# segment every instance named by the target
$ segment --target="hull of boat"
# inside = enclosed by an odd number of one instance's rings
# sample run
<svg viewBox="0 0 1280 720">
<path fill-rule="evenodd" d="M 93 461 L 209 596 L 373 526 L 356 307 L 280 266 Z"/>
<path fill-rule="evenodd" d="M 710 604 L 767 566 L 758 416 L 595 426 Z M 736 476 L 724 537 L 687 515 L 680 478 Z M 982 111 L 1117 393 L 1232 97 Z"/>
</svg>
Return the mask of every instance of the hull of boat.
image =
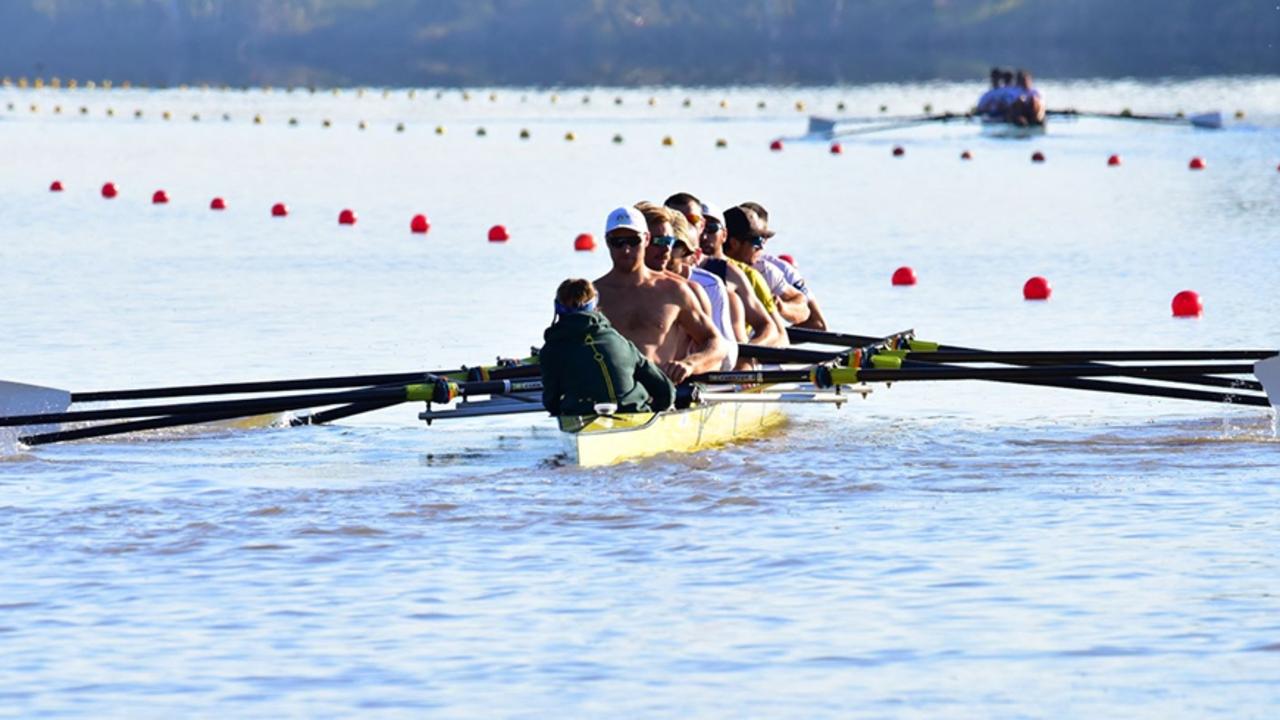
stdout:
<svg viewBox="0 0 1280 720">
<path fill-rule="evenodd" d="M 982 120 L 982 134 L 987 137 L 1009 139 L 1027 139 L 1045 135 L 1047 131 L 1047 124 L 1031 125 L 1021 125 L 1000 121 Z"/>
<path fill-rule="evenodd" d="M 761 436 L 785 422 L 786 416 L 779 402 L 717 402 L 674 411 L 659 413 L 620 414 L 609 416 L 569 416 L 560 418 L 560 426 L 565 442 L 568 462 L 583 467 L 605 466 L 665 453 L 687 453 L 722 445 L 741 439 Z"/>
</svg>

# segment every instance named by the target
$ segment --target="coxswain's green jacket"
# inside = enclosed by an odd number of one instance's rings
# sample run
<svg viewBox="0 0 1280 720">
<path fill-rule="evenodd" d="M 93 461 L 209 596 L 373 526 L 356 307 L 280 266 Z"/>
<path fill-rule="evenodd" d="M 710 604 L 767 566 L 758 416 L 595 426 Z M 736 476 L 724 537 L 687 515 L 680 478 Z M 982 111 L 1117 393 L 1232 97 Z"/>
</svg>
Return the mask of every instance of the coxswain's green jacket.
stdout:
<svg viewBox="0 0 1280 720">
<path fill-rule="evenodd" d="M 672 405 L 675 387 L 662 371 L 642 355 L 632 343 L 616 331 L 602 314 L 597 312 L 582 312 L 563 315 L 544 334 L 545 343 L 539 354 L 543 388 L 543 405 L 552 415 L 593 415 L 596 403 L 617 404 L 617 412 L 647 412 L 665 410 Z"/>
</svg>

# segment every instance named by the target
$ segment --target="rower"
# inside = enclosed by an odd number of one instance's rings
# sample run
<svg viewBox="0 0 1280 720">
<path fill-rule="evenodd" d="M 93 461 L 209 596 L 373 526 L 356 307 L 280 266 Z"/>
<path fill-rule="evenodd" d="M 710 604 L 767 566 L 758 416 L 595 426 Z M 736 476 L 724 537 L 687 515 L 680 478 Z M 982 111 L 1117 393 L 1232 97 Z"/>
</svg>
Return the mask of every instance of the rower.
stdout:
<svg viewBox="0 0 1280 720">
<path fill-rule="evenodd" d="M 724 252 L 726 233 L 720 211 L 715 206 L 703 203 L 700 207 L 702 229 L 699 240 L 699 246 L 703 257 L 698 266 L 719 277 L 726 283 L 726 287 L 738 297 L 743 309 L 743 320 L 752 344 L 781 347 L 788 345 L 784 321 L 778 313 L 762 276 L 749 266 L 727 257 Z"/>
<path fill-rule="evenodd" d="M 809 317 L 797 326 L 819 330 L 827 330 L 827 324 L 816 297 L 808 286 L 803 276 L 793 264 L 772 254 L 762 252 L 756 266 L 764 272 L 759 264 L 765 263 L 773 266 L 791 286 L 803 293 L 806 299 L 809 311 Z M 767 210 L 759 203 L 748 201 L 739 206 L 755 212 L 767 230 L 769 217 Z M 772 235 L 774 231 L 768 230 Z"/>
<path fill-rule="evenodd" d="M 660 367 L 674 383 L 681 383 L 693 374 L 718 370 L 727 351 L 709 316 L 703 312 L 695 294 L 684 281 L 665 272 L 650 269 L 643 263 L 650 236 L 643 214 L 633 208 L 620 206 L 608 215 L 604 234 L 613 267 L 594 284 L 599 294 L 599 309 L 622 335 L 634 343 L 645 356 Z"/>
<path fill-rule="evenodd" d="M 545 343 L 538 356 L 543 386 L 543 407 L 553 415 L 582 415 L 662 411 L 672 406 L 675 390 L 671 381 L 630 342 L 613 328 L 603 314 L 597 311 L 597 292 L 592 283 L 584 279 L 568 279 L 561 283 L 556 293 L 554 322 L 544 333 Z"/>
<path fill-rule="evenodd" d="M 650 251 L 646 253 L 646 264 L 654 270 L 652 259 L 665 258 L 664 268 L 674 276 L 686 281 L 697 297 L 704 312 L 708 315 L 720 337 L 725 340 L 727 351 L 720 369 L 730 370 L 736 367 L 738 342 L 748 342 L 745 326 L 741 321 L 741 304 L 737 306 L 741 337 L 735 330 L 731 301 L 738 299 L 731 295 L 720 278 L 696 266 L 697 249 L 693 234 L 693 227 L 679 211 L 649 203 L 641 203 L 636 206 L 644 214 L 651 236 Z M 653 252 L 654 245 L 669 249 Z"/>
<path fill-rule="evenodd" d="M 997 116 L 1003 119 L 1007 105 L 1005 94 L 1002 89 L 1006 87 L 1003 71 L 997 67 L 993 67 L 990 72 L 991 88 L 980 97 L 976 107 L 976 113 L 985 116 Z"/>
<path fill-rule="evenodd" d="M 1045 111 L 1043 101 L 1039 91 L 1033 87 L 1033 80 L 1030 72 L 1023 69 L 1019 69 L 1016 76 L 1015 87 L 1017 98 L 1011 105 L 1009 111 L 1011 121 L 1019 125 L 1042 125 L 1045 120 Z"/>
<path fill-rule="evenodd" d="M 782 318 L 793 324 L 804 323 L 808 318 L 810 313 L 806 296 L 785 280 L 781 272 L 771 264 L 761 260 L 766 242 L 773 234 L 754 212 L 746 208 L 736 206 L 727 209 L 724 213 L 727 241 L 724 246 L 726 255 L 752 267 L 765 279 L 767 291 L 772 297 Z"/>
</svg>

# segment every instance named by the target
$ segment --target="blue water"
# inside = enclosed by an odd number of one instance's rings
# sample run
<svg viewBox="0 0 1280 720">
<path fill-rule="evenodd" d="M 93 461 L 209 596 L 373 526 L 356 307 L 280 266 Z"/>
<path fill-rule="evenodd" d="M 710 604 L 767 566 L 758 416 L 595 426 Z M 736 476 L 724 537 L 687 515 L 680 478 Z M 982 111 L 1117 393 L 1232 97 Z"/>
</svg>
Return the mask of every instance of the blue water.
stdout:
<svg viewBox="0 0 1280 720">
<path fill-rule="evenodd" d="M 1008 385 L 900 383 L 840 409 L 799 408 L 779 434 L 720 450 L 590 471 L 556 467 L 557 432 L 535 416 L 421 425 L 408 405 L 322 427 L 187 431 L 25 450 L 0 457 L 0 716 L 709 717 L 1269 717 L 1280 700 L 1280 519 L 1280 448 L 1272 415 L 1261 410 Z M 776 251 L 793 253 L 837 330 L 880 335 L 913 326 L 924 339 L 996 349 L 1280 347 L 1272 278 L 1280 272 L 1280 79 L 1215 78 L 1192 82 L 1045 84 L 1050 105 L 1143 112 L 1225 110 L 1229 127 L 1219 132 L 1096 120 L 1055 123 L 1047 136 L 1023 142 L 982 138 L 974 125 L 932 125 L 846 139 L 839 157 L 821 143 L 792 142 L 771 154 L 769 140 L 803 134 L 807 113 L 857 115 L 965 108 L 974 89 L 956 84 L 793 89 L 545 91 L 383 92 L 0 90 L 0 296 L 5 312 L 0 378 L 77 390 L 441 368 L 524 354 L 549 320 L 551 291 L 563 277 L 602 275 L 608 257 L 570 249 L 615 206 L 686 189 L 723 205 L 754 198 L 769 207 Z M 1187 287 L 1202 293 L 1207 311 L 1198 321 L 1170 318 L 1169 299 Z M 1049 303 L 1023 303 L 1020 286 L 1031 274 L 1051 279 Z M 891 271 L 907 263 L 921 276 L 916 288 L 891 288 Z M 422 211 L 433 223 L 427 237 L 408 233 L 409 218 Z M 509 244 L 484 241 L 494 223 L 511 229 Z M 341 208 L 359 213 L 356 227 L 337 226 Z M 112 202 L 97 195 L 108 179 L 122 190 Z M 269 217 L 274 202 L 289 203 L 289 218 Z M 226 197 L 228 212 L 208 211 L 213 195 Z M 149 204 L 161 187 L 172 203 Z"/>
</svg>

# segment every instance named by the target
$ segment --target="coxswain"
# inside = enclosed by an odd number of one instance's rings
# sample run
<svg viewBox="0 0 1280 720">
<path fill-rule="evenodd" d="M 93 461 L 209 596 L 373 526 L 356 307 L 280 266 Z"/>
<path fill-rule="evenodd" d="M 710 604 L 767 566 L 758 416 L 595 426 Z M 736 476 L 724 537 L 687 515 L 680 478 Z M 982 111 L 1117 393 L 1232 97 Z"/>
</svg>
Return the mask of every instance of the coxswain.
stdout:
<svg viewBox="0 0 1280 720">
<path fill-rule="evenodd" d="M 809 318 L 798 326 L 818 330 L 827 330 L 827 324 L 816 297 L 800 272 L 793 264 L 775 255 L 765 252 L 760 254 L 755 267 L 760 270 L 763 263 L 770 265 L 778 271 L 786 282 L 805 295 L 809 311 Z M 741 203 L 740 207 L 753 211 L 760 219 L 772 238 L 773 231 L 768 228 L 769 218 L 767 210 L 758 203 L 750 201 Z"/>
<path fill-rule="evenodd" d="M 723 250 L 727 256 L 747 265 L 758 272 L 765 281 L 767 292 L 771 295 L 782 318 L 792 324 L 804 323 L 808 318 L 810 313 L 806 296 L 785 280 L 781 272 L 771 264 L 762 260 L 766 243 L 773 234 L 752 210 L 738 206 L 724 210 L 726 237 Z"/>
<path fill-rule="evenodd" d="M 671 381 L 628 340 L 614 329 L 604 315 L 597 311 L 598 301 L 596 289 L 588 279 L 569 279 L 560 284 L 556 294 L 554 323 L 544 332 L 545 343 L 538 355 L 543 387 L 543 407 L 553 415 L 590 415 L 605 412 L 637 413 L 662 411 L 672 406 L 675 390 Z"/>
<path fill-rule="evenodd" d="M 604 234 L 612 265 L 610 271 L 594 282 L 599 295 L 599 309 L 622 335 L 635 344 L 642 354 L 660 367 L 674 383 L 681 383 L 693 374 L 719 370 L 727 350 L 708 315 L 703 310 L 694 292 L 685 281 L 666 272 L 650 270 L 644 262 L 650 235 L 643 215 L 632 207 L 619 207 L 608 215 Z"/>
</svg>

